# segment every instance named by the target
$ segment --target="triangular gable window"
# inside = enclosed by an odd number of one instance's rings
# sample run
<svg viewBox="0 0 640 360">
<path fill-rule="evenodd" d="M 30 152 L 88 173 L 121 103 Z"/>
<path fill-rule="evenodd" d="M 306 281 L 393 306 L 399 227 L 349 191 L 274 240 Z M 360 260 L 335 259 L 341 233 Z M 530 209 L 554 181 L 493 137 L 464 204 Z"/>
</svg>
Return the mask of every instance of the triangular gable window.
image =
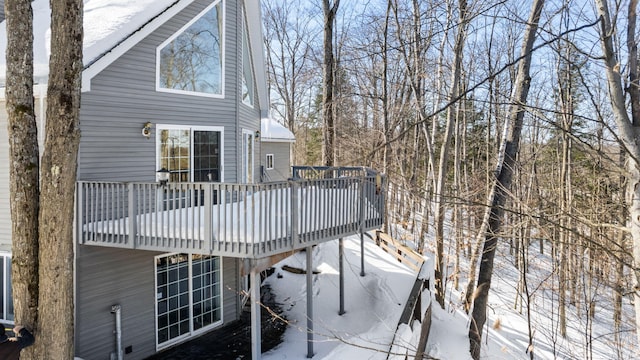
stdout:
<svg viewBox="0 0 640 360">
<path fill-rule="evenodd" d="M 223 42 L 224 36 L 223 6 L 222 1 L 215 1 L 195 18 L 187 24 L 174 35 L 157 48 L 157 90 L 211 96 L 223 96 L 223 63 L 224 53 Z"/>
<path fill-rule="evenodd" d="M 243 36 L 242 59 L 243 68 L 242 77 L 242 99 L 244 103 L 250 106 L 253 106 L 254 90 L 254 80 L 252 68 L 253 68 L 251 60 L 248 36 L 248 29 L 246 20 L 243 15 L 243 20 L 244 24 L 243 29 Z"/>
</svg>

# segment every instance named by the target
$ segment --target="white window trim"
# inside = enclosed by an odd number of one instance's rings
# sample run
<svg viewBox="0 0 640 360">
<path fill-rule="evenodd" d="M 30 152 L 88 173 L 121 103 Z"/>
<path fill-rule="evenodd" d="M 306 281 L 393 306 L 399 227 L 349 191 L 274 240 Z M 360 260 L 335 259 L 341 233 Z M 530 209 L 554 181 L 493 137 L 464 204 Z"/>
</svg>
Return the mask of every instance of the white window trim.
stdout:
<svg viewBox="0 0 640 360">
<path fill-rule="evenodd" d="M 247 153 L 244 140 L 245 136 L 249 136 L 251 143 L 255 142 L 255 131 L 244 129 L 242 130 L 241 151 L 241 162 L 242 160 L 241 169 L 241 176 L 242 178 L 240 182 L 243 183 L 247 180 L 246 177 L 246 172 L 249 168 L 245 169 L 245 165 L 249 162 L 245 157 Z M 252 144 L 251 149 L 252 150 L 250 154 L 248 154 L 250 158 L 250 163 L 248 166 L 252 167 L 251 175 L 251 179 L 249 179 L 249 183 L 253 183 L 255 178 L 255 144 Z"/>
<path fill-rule="evenodd" d="M 225 162 L 224 153 L 224 127 L 220 126 L 199 126 L 175 125 L 157 124 L 156 127 L 156 169 L 160 169 L 161 145 L 161 141 L 160 136 L 161 130 L 190 130 L 190 165 L 190 171 L 189 178 L 192 183 L 193 181 L 193 131 L 214 131 L 220 133 L 220 182 L 224 182 L 224 160 Z"/>
<path fill-rule="evenodd" d="M 265 166 L 266 170 L 273 170 L 275 167 L 275 158 L 274 154 L 270 153 L 271 154 L 266 154 L 265 161 Z M 270 164 L 269 158 L 271 158 L 271 166 L 269 166 L 269 162 Z"/>
<path fill-rule="evenodd" d="M 256 78 L 253 72 L 254 68 L 252 58 L 251 40 L 249 34 L 248 25 L 246 17 L 246 13 L 243 5 L 242 10 L 242 49 L 241 51 L 242 53 L 240 61 L 241 65 L 241 70 L 240 85 L 239 87 L 241 103 L 250 108 L 255 108 L 256 98 L 256 93 L 254 89 L 255 85 Z M 248 102 L 243 99 L 242 88 L 242 80 L 244 76 L 244 40 L 245 36 L 247 41 L 247 48 L 250 65 L 250 71 L 253 78 L 252 87 L 249 89 L 251 102 Z"/>
<path fill-rule="evenodd" d="M 192 264 L 192 254 L 189 254 L 188 269 L 189 298 L 190 316 L 190 332 L 160 344 L 158 342 L 158 325 L 157 286 L 157 259 L 160 258 L 178 254 L 180 253 L 175 252 L 173 253 L 167 253 L 160 255 L 154 257 L 154 295 L 153 299 L 154 309 L 154 323 L 155 335 L 156 351 L 162 350 L 209 331 L 224 324 L 224 297 L 223 286 L 224 282 L 223 271 L 223 257 L 218 256 L 220 263 L 220 307 L 221 311 L 220 316 L 220 320 L 207 326 L 197 330 L 193 330 L 193 300 L 192 296 L 193 288 L 192 279 L 193 281 Z"/>
<path fill-rule="evenodd" d="M 156 91 L 170 93 L 204 97 L 215 98 L 225 98 L 225 68 L 226 46 L 226 9 L 224 0 L 217 0 L 208 6 L 196 16 L 156 48 L 156 79 L 155 83 Z M 160 53 L 162 49 L 180 35 L 188 28 L 205 14 L 218 4 L 221 4 L 222 11 L 221 56 L 222 54 L 221 71 L 221 94 L 215 94 L 192 91 L 164 88 L 160 86 Z"/>
<path fill-rule="evenodd" d="M 8 312 L 9 301 L 13 301 L 12 296 L 8 297 L 7 284 L 11 289 L 11 282 L 7 280 L 9 280 L 9 272 L 11 271 L 11 267 L 7 268 L 7 261 L 12 260 L 12 254 L 8 252 L 0 252 L 0 264 L 3 268 L 2 275 L 3 273 L 2 285 L 4 286 L 0 290 L 0 294 L 3 298 L 3 307 L 0 311 L 3 311 L 0 315 L 0 320 L 5 323 L 14 324 L 14 320 L 5 318 Z M 15 316 L 15 306 L 14 308 L 14 318 Z M 13 292 L 10 293 L 13 295 Z"/>
</svg>

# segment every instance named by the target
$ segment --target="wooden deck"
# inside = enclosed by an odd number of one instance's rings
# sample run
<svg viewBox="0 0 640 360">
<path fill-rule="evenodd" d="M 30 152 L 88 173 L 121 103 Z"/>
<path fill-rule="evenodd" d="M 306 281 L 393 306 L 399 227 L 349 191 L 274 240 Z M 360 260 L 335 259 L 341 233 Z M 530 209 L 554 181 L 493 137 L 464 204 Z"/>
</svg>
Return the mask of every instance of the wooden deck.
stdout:
<svg viewBox="0 0 640 360">
<path fill-rule="evenodd" d="M 383 223 L 385 207 L 385 177 L 372 170 L 364 168 L 339 168 L 295 167 L 292 180 L 283 182 L 250 184 L 207 183 L 170 183 L 164 186 L 154 183 L 101 182 L 81 181 L 77 183 L 77 238 L 80 244 L 171 252 L 184 252 L 258 259 L 379 228 Z"/>
</svg>

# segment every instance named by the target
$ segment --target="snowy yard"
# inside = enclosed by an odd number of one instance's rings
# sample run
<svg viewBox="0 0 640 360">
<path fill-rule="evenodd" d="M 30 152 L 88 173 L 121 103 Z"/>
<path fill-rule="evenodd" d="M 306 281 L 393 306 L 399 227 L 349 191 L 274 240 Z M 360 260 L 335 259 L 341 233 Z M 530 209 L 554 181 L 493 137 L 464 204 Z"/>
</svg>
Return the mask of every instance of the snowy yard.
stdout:
<svg viewBox="0 0 640 360">
<path fill-rule="evenodd" d="M 338 279 L 338 242 L 333 241 L 316 246 L 313 253 L 314 269 L 320 271 L 313 281 L 315 330 L 314 359 L 385 359 L 402 310 L 416 275 L 369 240 L 365 238 L 365 277 L 360 277 L 360 239 L 354 236 L 345 239 L 346 315 L 338 315 L 339 304 Z M 509 263 L 501 263 L 497 267 L 489 300 L 488 327 L 485 328 L 482 355 L 482 359 L 529 359 L 526 314 L 513 310 L 517 274 Z M 284 265 L 305 269 L 305 253 L 299 253 L 276 264 L 276 272 L 266 280 L 272 287 L 290 324 L 285 334 L 283 344 L 262 356 L 266 360 L 306 358 L 306 276 L 281 270 Z M 587 359 L 581 332 L 586 323 L 574 314 L 569 321 L 569 341 L 555 338 L 550 335 L 553 324 L 546 320 L 556 304 L 549 298 L 551 291 L 541 289 L 533 296 L 537 306 L 533 309 L 534 327 L 534 350 L 536 359 Z M 460 293 L 451 290 L 446 311 L 434 303 L 431 330 L 426 352 L 430 357 L 440 359 L 469 359 L 468 317 L 459 305 Z M 601 311 L 593 325 L 594 338 L 593 359 L 615 359 L 615 350 L 602 334 L 609 334 L 610 313 Z M 541 257 L 537 269 L 532 269 L 536 277 L 543 277 L 546 272 L 545 258 Z M 634 359 L 633 348 L 623 350 L 624 359 Z M 628 341 L 634 341 L 631 332 Z"/>
</svg>

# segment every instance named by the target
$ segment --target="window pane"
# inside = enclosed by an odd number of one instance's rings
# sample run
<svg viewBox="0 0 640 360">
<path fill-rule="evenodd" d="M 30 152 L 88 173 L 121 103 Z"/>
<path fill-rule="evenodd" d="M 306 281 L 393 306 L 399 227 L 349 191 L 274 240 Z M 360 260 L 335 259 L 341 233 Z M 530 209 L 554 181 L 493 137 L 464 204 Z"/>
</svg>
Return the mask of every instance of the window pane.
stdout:
<svg viewBox="0 0 640 360">
<path fill-rule="evenodd" d="M 215 182 L 220 181 L 220 150 L 220 132 L 210 131 L 193 131 L 194 153 L 194 181 L 199 182 Z"/>
<path fill-rule="evenodd" d="M 191 272 L 199 271 L 200 275 L 193 277 L 189 289 L 189 271 L 184 270 L 189 268 L 189 254 L 178 254 L 156 258 L 156 277 L 163 273 L 171 274 L 166 277 L 168 284 L 156 288 L 156 293 L 166 292 L 166 288 L 172 289 L 162 298 L 158 297 L 156 301 L 157 311 L 157 330 L 158 344 L 162 344 L 178 337 L 189 334 L 193 331 L 213 324 L 221 320 L 221 306 L 220 261 L 218 257 L 199 255 L 194 255 L 191 264 Z M 193 328 L 189 327 L 193 318 Z"/>
<path fill-rule="evenodd" d="M 220 267 L 219 258 L 215 257 L 207 257 L 202 260 L 203 268 L 202 281 L 198 283 L 199 288 L 197 288 L 194 281 L 194 295 L 192 299 L 194 306 L 193 316 L 198 320 L 194 323 L 196 328 L 204 327 L 213 324 L 221 319 L 220 288 L 219 277 Z"/>
<path fill-rule="evenodd" d="M 5 283 L 5 275 L 6 271 L 5 270 L 4 261 L 8 258 L 4 256 L 0 256 L 0 319 L 6 319 L 4 312 L 5 301 L 11 299 L 8 293 L 11 289 L 10 282 L 9 277 Z M 10 276 L 10 270 L 8 274 Z"/>
<path fill-rule="evenodd" d="M 189 294 L 188 281 L 189 255 L 185 254 L 177 254 L 158 258 L 156 262 L 156 277 L 166 279 L 167 284 L 158 285 L 156 289 L 157 299 L 157 310 L 158 316 L 157 320 L 158 342 L 160 344 L 190 332 L 189 328 L 184 326 L 185 318 L 188 325 L 189 311 Z"/>
<path fill-rule="evenodd" d="M 254 82 L 252 70 L 252 65 L 251 61 L 249 44 L 248 37 L 248 31 L 246 21 L 242 21 L 244 22 L 243 31 L 243 38 L 242 61 L 243 70 L 242 75 L 242 99 L 244 103 L 248 105 L 253 106 L 253 100 Z"/>
<path fill-rule="evenodd" d="M 274 158 L 273 154 L 267 154 L 266 157 L 266 168 L 269 169 L 273 169 L 274 167 Z"/>
<path fill-rule="evenodd" d="M 222 94 L 222 7 L 220 2 L 215 5 L 174 39 L 160 50 L 160 60 L 159 87 L 167 89 L 212 94 Z"/>
<path fill-rule="evenodd" d="M 7 281 L 5 285 L 6 289 L 6 299 L 7 307 L 6 305 L 7 310 L 6 317 L 7 320 L 14 320 L 14 310 L 12 293 L 11 280 L 12 279 L 11 272 L 11 259 L 9 255 L 3 259 L 5 259 L 5 267 L 6 277 Z"/>
<path fill-rule="evenodd" d="M 189 153 L 190 149 L 190 130 L 184 130 L 164 129 L 160 131 L 160 167 L 168 170 L 170 174 L 170 182 L 185 182 L 189 181 L 190 163 Z"/>
</svg>

